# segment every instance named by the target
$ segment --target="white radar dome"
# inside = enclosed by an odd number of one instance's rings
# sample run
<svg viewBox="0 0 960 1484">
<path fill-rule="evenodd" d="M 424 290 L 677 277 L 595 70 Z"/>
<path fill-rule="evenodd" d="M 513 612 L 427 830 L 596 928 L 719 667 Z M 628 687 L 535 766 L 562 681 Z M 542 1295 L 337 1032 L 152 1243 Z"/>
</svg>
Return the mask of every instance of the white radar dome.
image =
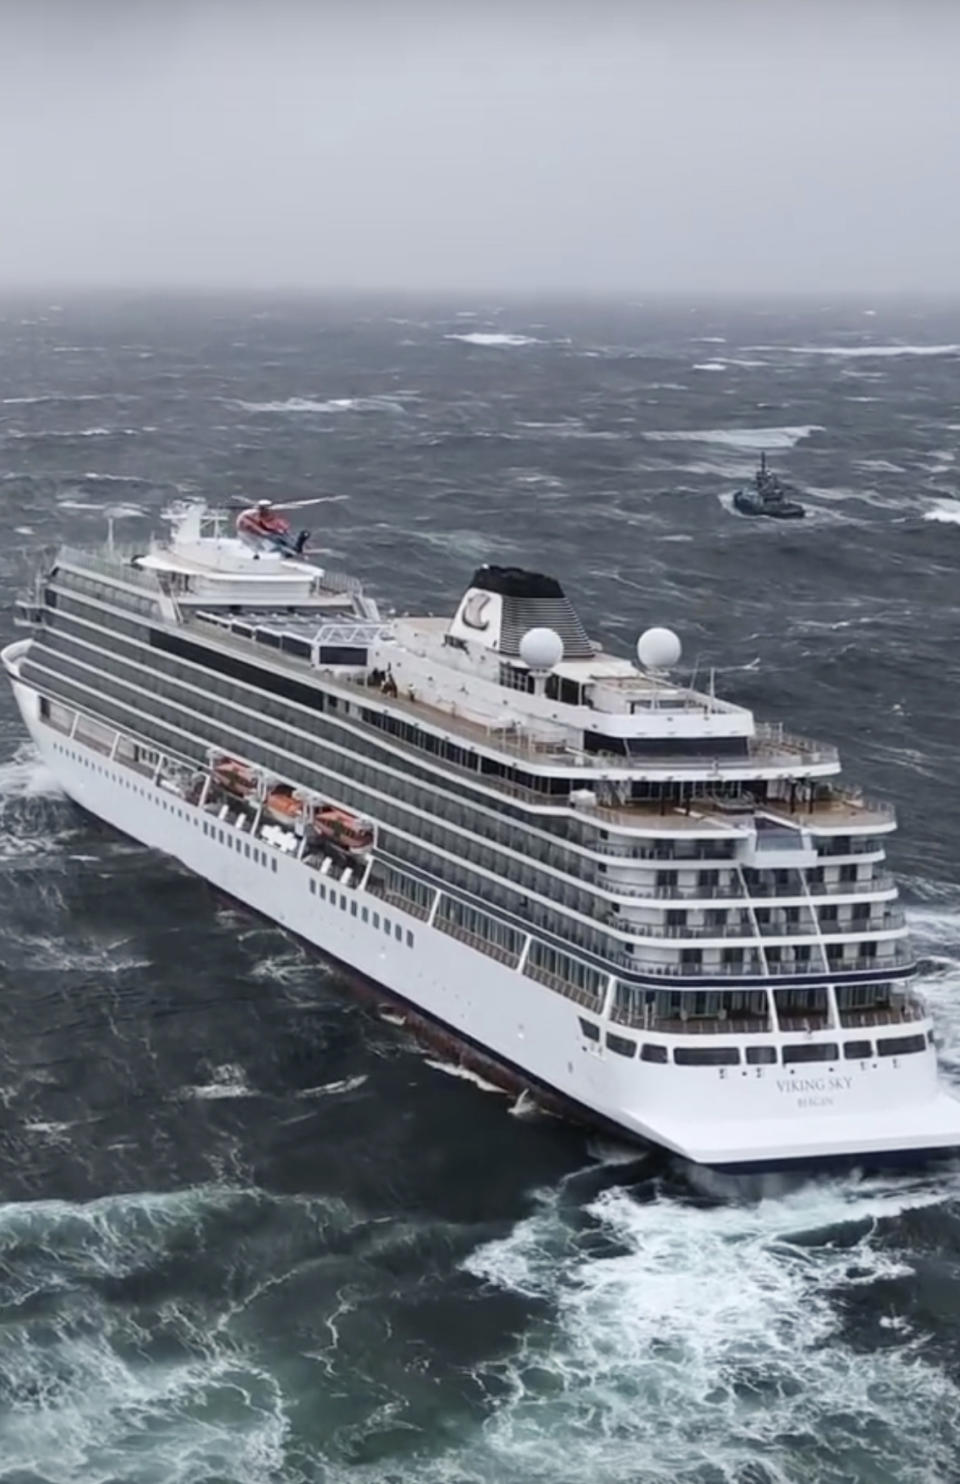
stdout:
<svg viewBox="0 0 960 1484">
<path fill-rule="evenodd" d="M 562 639 L 556 631 L 547 627 L 536 627 L 526 632 L 520 640 L 519 648 L 520 656 L 531 670 L 551 670 L 562 660 L 564 648 Z"/>
<path fill-rule="evenodd" d="M 677 664 L 681 657 L 682 647 L 678 636 L 670 629 L 655 627 L 647 630 L 641 635 L 637 643 L 637 654 L 641 665 L 646 669 L 654 670 L 669 669 Z"/>
</svg>

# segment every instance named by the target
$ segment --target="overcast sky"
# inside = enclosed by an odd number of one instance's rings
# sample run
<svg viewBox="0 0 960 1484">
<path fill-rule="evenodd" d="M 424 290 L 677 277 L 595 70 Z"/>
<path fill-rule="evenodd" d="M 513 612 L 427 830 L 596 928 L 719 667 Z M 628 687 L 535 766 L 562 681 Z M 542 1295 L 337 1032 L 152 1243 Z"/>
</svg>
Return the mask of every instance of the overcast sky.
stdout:
<svg viewBox="0 0 960 1484">
<path fill-rule="evenodd" d="M 92 284 L 650 292 L 681 290 L 951 291 L 960 276 L 960 0 L 501 0 L 300 0 L 0 0 L 0 285 Z"/>
</svg>

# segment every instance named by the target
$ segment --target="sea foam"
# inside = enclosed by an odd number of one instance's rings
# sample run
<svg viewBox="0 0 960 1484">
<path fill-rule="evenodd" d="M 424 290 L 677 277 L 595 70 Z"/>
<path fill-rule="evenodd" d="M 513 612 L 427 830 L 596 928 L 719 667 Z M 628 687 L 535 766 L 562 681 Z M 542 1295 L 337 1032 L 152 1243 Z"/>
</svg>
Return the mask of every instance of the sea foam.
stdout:
<svg viewBox="0 0 960 1484">
<path fill-rule="evenodd" d="M 803 439 L 823 430 L 820 425 L 696 430 L 647 431 L 643 436 L 650 441 L 665 442 L 688 442 L 717 444 L 743 450 L 771 450 L 791 448 Z"/>
<path fill-rule="evenodd" d="M 540 343 L 537 338 L 519 334 L 484 332 L 472 332 L 460 334 L 453 333 L 444 337 L 449 340 L 455 340 L 476 346 L 487 347 L 517 347 Z"/>
</svg>

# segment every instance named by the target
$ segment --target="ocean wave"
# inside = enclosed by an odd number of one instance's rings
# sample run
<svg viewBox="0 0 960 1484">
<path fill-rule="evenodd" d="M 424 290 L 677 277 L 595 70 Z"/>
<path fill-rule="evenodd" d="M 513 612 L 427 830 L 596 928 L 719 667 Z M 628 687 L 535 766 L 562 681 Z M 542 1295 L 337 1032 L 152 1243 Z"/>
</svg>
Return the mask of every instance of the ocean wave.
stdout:
<svg viewBox="0 0 960 1484">
<path fill-rule="evenodd" d="M 646 440 L 659 442 L 685 442 L 718 444 L 737 449 L 762 451 L 792 448 L 803 439 L 823 430 L 821 425 L 794 426 L 755 428 L 736 428 L 680 431 L 647 431 L 642 435 Z"/>
<path fill-rule="evenodd" d="M 28 744 L 20 747 L 12 759 L 0 765 L 0 807 L 8 801 L 26 798 L 51 798 L 62 799 L 66 797 L 54 774 L 41 760 L 33 747 Z"/>
<path fill-rule="evenodd" d="M 719 361 L 710 361 L 708 362 L 694 364 L 692 368 L 694 371 L 709 372 L 722 372 L 726 370 L 726 363 Z"/>
<path fill-rule="evenodd" d="M 373 396 L 369 397 L 343 398 L 323 400 L 301 397 L 290 397 L 283 400 L 262 402 L 235 401 L 234 405 L 253 413 L 292 413 L 297 414 L 312 413 L 329 414 L 347 411 L 378 411 L 400 414 L 404 413 L 403 399 L 387 397 Z"/>
<path fill-rule="evenodd" d="M 125 484 L 141 486 L 149 484 L 153 482 L 143 476 L 120 475 L 118 474 L 89 471 L 82 475 L 83 482 L 98 483 Z"/>
<path fill-rule="evenodd" d="M 228 1479 L 234 1484 L 262 1484 L 265 1479 L 289 1478 L 287 1446 L 291 1427 L 281 1383 L 242 1323 L 244 1311 L 274 1280 L 277 1222 L 282 1223 L 284 1274 L 316 1253 L 318 1236 L 355 1223 L 344 1203 L 319 1197 L 274 1198 L 256 1190 L 210 1185 L 164 1194 L 114 1195 L 83 1204 L 54 1200 L 0 1205 L 0 1398 L 4 1419 L 0 1479 L 43 1479 L 46 1484 L 73 1484 L 77 1480 L 123 1479 L 130 1484 Z M 34 1133 L 56 1137 L 52 1123 Z"/>
<path fill-rule="evenodd" d="M 21 406 L 100 401 L 131 401 L 140 399 L 129 394 L 109 393 L 80 393 L 53 392 L 44 394 L 16 396 L 0 398 L 0 405 L 9 406 Z"/>
<path fill-rule="evenodd" d="M 616 1481 L 794 1479 L 796 1437 L 804 1437 L 811 1478 L 832 1484 L 860 1475 L 865 1435 L 878 1475 L 916 1484 L 949 1475 L 960 1438 L 960 1398 L 952 1381 L 925 1359 L 905 1314 L 889 1313 L 897 1339 L 863 1354 L 850 1345 L 844 1331 L 844 1301 L 858 1289 L 884 1285 L 890 1310 L 892 1285 L 912 1275 L 907 1261 L 877 1228 L 907 1212 L 947 1203 L 960 1195 L 960 1176 L 952 1173 L 907 1184 L 869 1180 L 816 1183 L 754 1204 L 698 1205 L 661 1197 L 641 1204 L 622 1188 L 609 1189 L 583 1208 L 570 1207 L 559 1192 L 541 1195 L 536 1213 L 506 1237 L 478 1249 L 463 1264 L 475 1278 L 547 1309 L 519 1338 L 513 1354 L 477 1371 L 479 1384 L 496 1382 L 501 1401 L 483 1428 L 483 1438 L 444 1463 L 467 1477 L 612 1484 Z"/>
<path fill-rule="evenodd" d="M 927 521 L 951 524 L 960 524 L 960 499 L 943 499 L 936 502 L 933 507 L 924 513 L 923 519 Z"/>
<path fill-rule="evenodd" d="M 310 1099 L 341 1095 L 358 1089 L 368 1081 L 369 1074 L 364 1073 L 333 1081 L 314 1087 L 299 1090 L 296 1095 L 298 1099 Z M 402 1018 L 398 1024 L 405 1024 Z"/>
<path fill-rule="evenodd" d="M 922 345 L 911 344 L 844 346 L 790 346 L 785 348 L 790 354 L 807 355 L 818 355 L 842 358 L 893 358 L 907 356 L 921 357 L 955 355 L 960 354 L 960 344 Z M 775 347 L 755 347 L 759 349 L 772 349 Z"/>
<path fill-rule="evenodd" d="M 519 334 L 484 332 L 471 332 L 459 334 L 453 333 L 446 335 L 444 339 L 460 341 L 471 345 L 483 347 L 517 347 L 543 343 L 535 337 Z"/>
<path fill-rule="evenodd" d="M 478 1073 L 469 1068 L 457 1063 L 443 1061 L 427 1057 L 424 1061 L 426 1065 L 451 1077 L 469 1082 L 479 1089 L 485 1092 L 504 1095 L 504 1089 L 484 1078 Z"/>
<path fill-rule="evenodd" d="M 156 432 L 156 427 L 130 428 L 112 428 L 104 426 L 93 426 L 85 429 L 70 430 L 56 429 L 24 430 L 10 430 L 4 435 L 12 440 L 71 440 L 79 438 L 117 438 L 135 437 L 143 433 Z"/>
<path fill-rule="evenodd" d="M 204 1101 L 245 1098 L 257 1095 L 249 1086 L 243 1068 L 236 1064 L 229 1063 L 213 1067 L 208 1083 L 189 1085 L 179 1090 L 177 1097 Z"/>
</svg>

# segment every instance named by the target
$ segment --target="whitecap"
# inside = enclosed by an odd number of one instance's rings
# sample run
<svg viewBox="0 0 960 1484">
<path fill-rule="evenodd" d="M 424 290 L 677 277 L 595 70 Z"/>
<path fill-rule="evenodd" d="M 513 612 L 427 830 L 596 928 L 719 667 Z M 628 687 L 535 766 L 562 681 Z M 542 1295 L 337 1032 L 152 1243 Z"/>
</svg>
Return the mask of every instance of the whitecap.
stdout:
<svg viewBox="0 0 960 1484">
<path fill-rule="evenodd" d="M 218 1100 L 244 1098 L 255 1095 L 247 1083 L 243 1068 L 235 1064 L 224 1064 L 214 1068 L 209 1083 L 188 1086 L 180 1090 L 179 1097 L 201 1100 Z"/>
<path fill-rule="evenodd" d="M 722 372 L 726 370 L 726 363 L 718 361 L 707 362 L 694 364 L 692 368 L 694 371 L 709 372 Z"/>
<path fill-rule="evenodd" d="M 12 799 L 44 797 L 53 798 L 65 798 L 64 794 L 55 776 L 31 746 L 23 746 L 17 753 L 14 758 L 0 765 L 0 800 L 5 802 Z"/>
<path fill-rule="evenodd" d="M 960 1178 L 953 1173 L 908 1182 L 852 1179 L 815 1183 L 751 1204 L 684 1203 L 664 1197 L 638 1202 L 623 1188 L 607 1190 L 585 1207 L 570 1208 L 564 1189 L 539 1195 L 537 1212 L 506 1237 L 472 1252 L 462 1266 L 477 1279 L 536 1303 L 536 1312 L 510 1354 L 477 1371 L 478 1382 L 497 1379 L 501 1400 L 477 1439 L 465 1442 L 451 1461 L 458 1477 L 558 1479 L 606 1484 L 633 1477 L 655 1480 L 794 1478 L 797 1437 L 807 1440 L 809 1476 L 834 1484 L 861 1474 L 865 1436 L 877 1475 L 915 1483 L 951 1475 L 959 1428 L 955 1385 L 905 1336 L 869 1351 L 854 1346 L 845 1334 L 845 1299 L 854 1289 L 887 1288 L 912 1274 L 907 1261 L 876 1227 L 907 1211 L 948 1203 L 960 1194 Z M 827 1237 L 831 1228 L 844 1228 L 842 1241 Z"/>
<path fill-rule="evenodd" d="M 257 402 L 237 401 L 234 405 L 255 413 L 287 413 L 302 414 L 306 413 L 333 414 L 348 411 L 382 411 L 400 414 L 404 409 L 400 400 L 388 397 L 377 397 L 337 398 L 324 400 L 296 396 L 277 401 Z"/>
<path fill-rule="evenodd" d="M 792 448 L 801 440 L 823 430 L 822 425 L 804 425 L 760 428 L 739 428 L 696 430 L 647 431 L 643 435 L 646 440 L 660 442 L 685 442 L 718 444 L 737 449 L 752 450 L 772 450 Z"/>
<path fill-rule="evenodd" d="M 960 344 L 923 345 L 906 344 L 902 345 L 818 346 L 792 346 L 784 348 L 791 354 L 818 355 L 842 358 L 890 358 L 908 356 L 924 357 L 954 355 L 960 354 Z"/>
<path fill-rule="evenodd" d="M 960 499 L 944 499 L 936 502 L 934 506 L 925 512 L 923 518 L 927 521 L 951 524 L 960 524 Z"/>
<path fill-rule="evenodd" d="M 449 340 L 455 340 L 476 346 L 487 347 L 517 347 L 541 343 L 537 338 L 518 334 L 483 332 L 472 332 L 459 334 L 453 333 L 444 337 Z"/>
<path fill-rule="evenodd" d="M 355 1090 L 365 1084 L 368 1079 L 368 1074 L 359 1074 L 354 1076 L 298 1091 L 297 1097 L 303 1099 L 331 1096 L 345 1093 Z"/>
<path fill-rule="evenodd" d="M 502 1095 L 504 1090 L 469 1068 L 459 1064 L 446 1062 L 429 1058 L 425 1058 L 426 1065 L 447 1075 L 461 1080 L 468 1081 L 483 1091 Z"/>
</svg>

